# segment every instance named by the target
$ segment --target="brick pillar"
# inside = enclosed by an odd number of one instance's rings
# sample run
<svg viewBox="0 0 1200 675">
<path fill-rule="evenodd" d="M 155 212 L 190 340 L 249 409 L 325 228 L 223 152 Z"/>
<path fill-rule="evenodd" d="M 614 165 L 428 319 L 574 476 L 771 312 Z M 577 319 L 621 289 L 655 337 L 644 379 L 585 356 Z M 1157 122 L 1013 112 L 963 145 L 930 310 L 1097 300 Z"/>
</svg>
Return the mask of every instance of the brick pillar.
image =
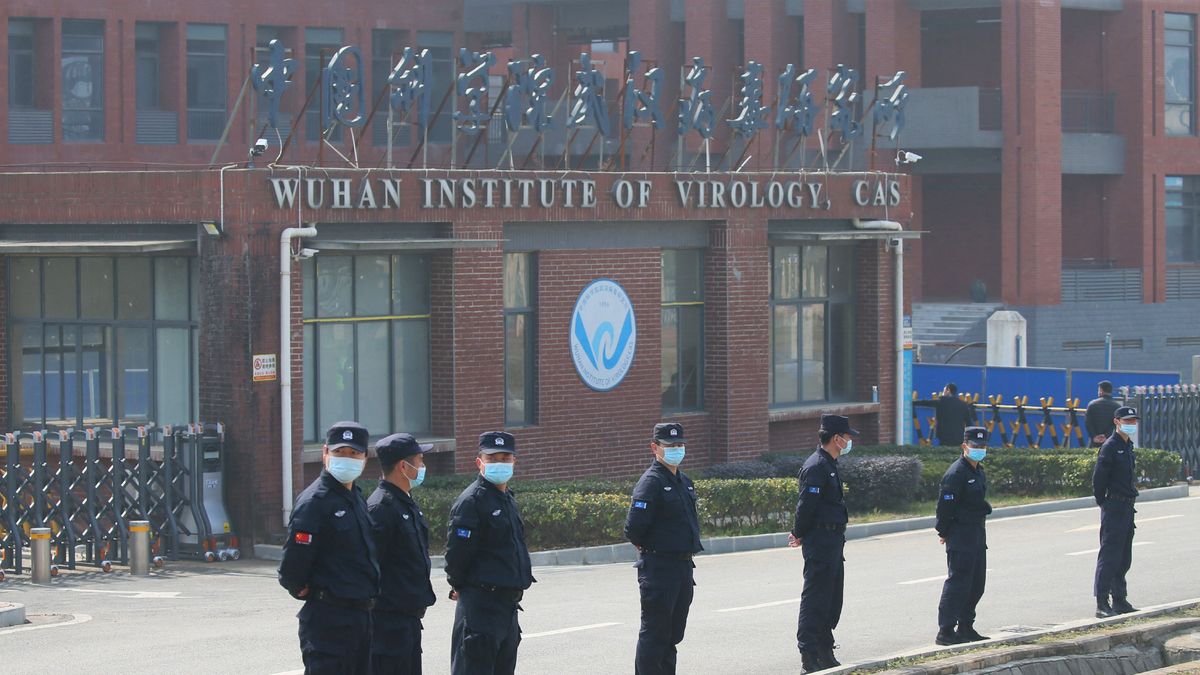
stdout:
<svg viewBox="0 0 1200 675">
<path fill-rule="evenodd" d="M 838 2 L 815 2 L 804 4 L 804 28 L 805 32 L 804 53 L 806 66 L 820 70 L 832 71 L 840 62 L 859 69 L 857 48 L 858 40 L 856 22 L 856 18 L 846 10 L 846 3 Z"/>
<path fill-rule="evenodd" d="M 504 375 L 503 304 L 503 250 L 497 248 L 482 250 L 460 249 L 452 251 L 453 286 L 454 404 L 455 469 L 460 472 L 473 472 L 479 433 L 504 428 Z M 498 221 L 459 221 L 452 225 L 453 237 L 471 239 L 503 239 L 503 223 Z"/>
<path fill-rule="evenodd" d="M 734 117 L 732 107 L 725 108 L 733 91 L 732 81 L 741 71 L 741 60 L 737 50 L 739 41 L 735 33 L 738 24 L 728 19 L 725 0 L 689 0 L 685 7 L 685 61 L 690 64 L 692 57 L 701 56 L 712 69 L 705 83 L 712 93 L 711 101 L 717 113 L 716 128 L 711 145 L 714 164 L 727 147 L 730 131 L 724 120 Z M 701 147 L 698 135 L 690 134 L 687 147 L 693 151 Z"/>
<path fill-rule="evenodd" d="M 1058 2 L 1028 3 L 1002 3 L 1001 43 L 1003 149 L 1002 153 L 1001 260 L 1001 285 L 1003 302 L 1019 305 L 1059 304 L 1061 297 L 1062 234 L 1061 203 L 1061 61 L 1060 7 Z"/>
<path fill-rule="evenodd" d="M 516 3 L 512 4 L 512 21 L 511 40 L 515 58 L 526 58 L 536 53 L 545 55 L 547 65 L 554 68 L 555 81 L 550 93 L 556 99 L 573 81 L 572 60 L 579 58 L 579 50 L 567 44 L 565 36 L 560 33 L 556 24 L 556 6 L 551 4 Z"/>
<path fill-rule="evenodd" d="M 769 127 L 759 132 L 750 167 L 765 169 L 776 168 L 775 158 L 777 137 L 774 119 L 779 107 L 786 103 L 777 98 L 779 93 L 778 78 L 790 62 L 796 66 L 799 37 L 795 20 L 786 15 L 784 0 L 747 0 L 745 8 L 745 61 L 754 60 L 764 66 L 764 88 L 763 103 L 771 110 L 768 117 Z M 785 144 L 778 148 L 780 164 L 792 144 Z"/>
<path fill-rule="evenodd" d="M 769 255 L 766 220 L 739 220 L 715 223 L 710 230 L 710 243 L 705 264 L 705 408 L 711 415 L 712 442 L 711 461 L 715 463 L 754 458 L 768 449 L 768 371 L 770 360 Z"/>
<path fill-rule="evenodd" d="M 894 439 L 896 369 L 895 364 L 895 300 L 894 293 L 895 255 L 886 249 L 884 240 L 861 241 L 856 245 L 855 288 L 857 302 L 855 319 L 857 340 L 855 345 L 856 377 L 855 399 L 859 401 L 870 401 L 872 396 L 871 385 L 878 386 L 880 407 L 877 416 L 863 416 L 859 430 L 865 434 L 864 444 L 889 443 Z"/>
<path fill-rule="evenodd" d="M 648 164 L 639 164 L 642 149 L 650 142 L 651 134 L 645 130 L 635 130 L 632 136 L 634 150 L 631 154 L 631 167 L 664 171 L 676 151 L 677 103 L 680 93 L 681 68 L 684 60 L 684 35 L 683 24 L 670 21 L 670 0 L 640 0 L 630 4 L 630 49 L 639 51 L 646 61 L 652 61 L 663 71 L 663 86 L 660 101 L 660 107 L 665 117 L 663 126 L 654 135 L 653 155 L 647 155 Z M 640 87 L 642 81 L 639 76 L 634 82 Z"/>
</svg>

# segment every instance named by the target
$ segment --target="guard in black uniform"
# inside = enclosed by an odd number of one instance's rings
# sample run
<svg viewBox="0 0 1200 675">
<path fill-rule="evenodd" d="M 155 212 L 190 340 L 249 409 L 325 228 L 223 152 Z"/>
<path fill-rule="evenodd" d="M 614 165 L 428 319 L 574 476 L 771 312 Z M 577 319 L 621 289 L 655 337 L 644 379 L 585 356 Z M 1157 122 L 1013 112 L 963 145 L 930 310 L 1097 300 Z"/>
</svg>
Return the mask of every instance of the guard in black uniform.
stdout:
<svg viewBox="0 0 1200 675">
<path fill-rule="evenodd" d="M 636 484 L 624 529 L 626 537 L 641 551 L 636 564 L 641 601 L 641 622 L 635 660 L 635 674 L 640 675 L 672 674 L 676 672 L 677 645 L 682 641 L 693 596 L 693 556 L 701 551 L 695 489 L 692 480 L 677 468 L 686 454 L 683 426 L 672 422 L 655 425 L 651 448 L 655 459 Z"/>
<path fill-rule="evenodd" d="M 387 436 L 376 443 L 375 448 L 383 477 L 378 487 L 366 502 L 375 525 L 374 535 L 381 569 L 381 593 L 373 613 L 372 675 L 419 675 L 422 671 L 422 618 L 436 599 L 430 580 L 429 531 L 423 512 L 410 493 L 424 481 L 425 473 L 423 454 L 433 447 L 419 444 L 411 434 L 401 433 Z"/>
<path fill-rule="evenodd" d="M 445 555 L 447 580 L 452 588 L 450 598 L 457 601 L 452 637 L 452 674 L 457 675 L 506 675 L 515 672 L 520 633 L 517 614 L 524 591 L 534 584 L 523 524 L 516 501 L 507 487 L 515 465 L 516 443 L 513 435 L 503 432 L 490 432 L 480 435 L 477 463 L 481 476 L 462 492 L 452 506 Z"/>
<path fill-rule="evenodd" d="M 986 577 L 986 543 L 985 520 L 993 509 L 986 499 L 987 487 L 985 473 L 980 463 L 985 458 L 988 435 L 985 427 L 966 427 L 962 456 L 947 469 L 941 483 L 936 512 L 936 530 L 941 542 L 946 546 L 948 577 L 944 584 L 938 610 L 939 629 L 935 641 L 939 645 L 949 645 L 990 639 L 973 629 L 977 605 L 984 592 Z"/>
<path fill-rule="evenodd" d="M 370 672 L 371 610 L 378 592 L 380 575 L 367 505 L 354 482 L 362 472 L 367 456 L 368 431 L 356 422 L 339 422 L 330 427 L 323 451 L 324 471 L 297 498 L 289 524 L 289 531 L 278 572 L 279 583 L 293 596 L 306 602 L 299 613 L 299 636 L 305 670 L 309 674 L 364 674 Z"/>
<path fill-rule="evenodd" d="M 843 604 L 845 531 L 848 519 L 837 461 L 840 456 L 851 451 L 853 444 L 852 437 L 858 435 L 845 416 L 822 414 L 819 435 L 820 446 L 805 462 L 799 476 L 800 497 L 797 505 L 794 526 L 789 537 L 789 547 L 802 547 L 804 559 L 804 584 L 799 615 L 797 641 L 804 673 L 840 666 L 834 655 L 833 629 L 838 625 Z"/>
<path fill-rule="evenodd" d="M 1114 414 L 1115 431 L 1101 446 L 1093 476 L 1093 493 L 1101 511 L 1100 546 L 1095 573 L 1094 592 L 1097 603 L 1096 617 L 1101 618 L 1137 611 L 1127 600 L 1126 575 L 1131 566 L 1134 531 L 1134 504 L 1137 497 L 1135 456 L 1132 438 L 1137 432 L 1139 417 L 1136 409 L 1131 407 L 1119 407 Z"/>
<path fill-rule="evenodd" d="M 953 383 L 947 383 L 937 399 L 917 401 L 916 404 L 925 405 L 932 405 L 935 409 L 935 415 L 936 425 L 934 430 L 940 446 L 959 446 L 963 443 L 965 427 L 975 421 L 975 414 L 974 407 L 959 398 L 957 386 Z"/>
<path fill-rule="evenodd" d="M 1106 380 L 1098 383 L 1097 398 L 1088 403 L 1085 415 L 1085 425 L 1090 441 L 1090 447 L 1100 447 L 1114 431 L 1114 414 L 1121 405 L 1112 398 L 1113 384 Z"/>
</svg>

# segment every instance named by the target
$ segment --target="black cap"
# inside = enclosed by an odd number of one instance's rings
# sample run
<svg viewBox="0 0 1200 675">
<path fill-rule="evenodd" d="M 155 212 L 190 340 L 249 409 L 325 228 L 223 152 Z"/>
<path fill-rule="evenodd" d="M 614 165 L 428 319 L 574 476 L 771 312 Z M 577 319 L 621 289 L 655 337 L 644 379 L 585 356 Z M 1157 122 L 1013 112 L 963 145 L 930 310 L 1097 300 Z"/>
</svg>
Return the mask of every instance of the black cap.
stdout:
<svg viewBox="0 0 1200 675">
<path fill-rule="evenodd" d="M 490 454 L 502 452 L 516 454 L 516 442 L 514 436 L 506 432 L 498 431 L 482 433 L 479 438 L 479 451 L 485 454 Z"/>
<path fill-rule="evenodd" d="M 988 438 L 988 434 L 986 428 L 978 426 L 966 427 L 964 434 L 964 439 L 966 443 L 981 445 L 986 445 Z"/>
<path fill-rule="evenodd" d="M 827 432 L 833 434 L 847 434 L 853 436 L 859 435 L 858 431 L 851 428 L 847 417 L 839 415 L 827 414 L 821 415 L 821 422 L 820 431 Z"/>
<path fill-rule="evenodd" d="M 653 438 L 655 442 L 662 443 L 681 443 L 685 440 L 683 426 L 677 423 L 660 423 L 655 425 Z"/>
<path fill-rule="evenodd" d="M 1114 419 L 1127 419 L 1131 418 L 1136 419 L 1141 419 L 1136 408 L 1127 406 L 1124 406 L 1117 409 L 1114 414 Z"/>
<path fill-rule="evenodd" d="M 350 447 L 365 454 L 368 448 L 369 436 L 367 429 L 359 423 L 352 421 L 342 421 L 334 424 L 328 429 L 326 444 L 330 450 L 342 447 Z"/>
<path fill-rule="evenodd" d="M 410 456 L 427 452 L 432 449 L 432 445 L 419 444 L 413 435 L 406 433 L 396 433 L 383 438 L 376 442 L 375 449 L 377 457 L 385 463 L 393 463 Z"/>
</svg>

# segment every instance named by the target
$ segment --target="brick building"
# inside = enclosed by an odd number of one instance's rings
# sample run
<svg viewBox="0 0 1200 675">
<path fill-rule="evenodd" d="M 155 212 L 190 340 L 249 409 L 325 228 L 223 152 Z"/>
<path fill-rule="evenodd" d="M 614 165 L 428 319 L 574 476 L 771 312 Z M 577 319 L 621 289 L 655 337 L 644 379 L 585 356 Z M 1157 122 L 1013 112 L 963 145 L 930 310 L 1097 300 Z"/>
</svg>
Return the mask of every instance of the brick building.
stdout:
<svg viewBox="0 0 1200 675">
<path fill-rule="evenodd" d="M 280 353 L 280 235 L 288 227 L 315 225 L 317 232 L 296 245 L 316 252 L 291 262 L 292 479 L 297 489 L 316 469 L 321 428 L 338 418 L 355 416 L 379 433 L 408 429 L 435 443 L 433 471 L 466 470 L 479 431 L 507 427 L 521 440 L 525 476 L 575 476 L 579 456 L 595 471 L 630 475 L 644 463 L 648 428 L 663 417 L 687 424 L 691 466 L 808 447 L 820 411 L 849 413 L 872 442 L 893 440 L 896 421 L 896 239 L 911 237 L 903 260 L 907 299 L 965 299 L 977 277 L 991 297 L 1031 317 L 1030 361 L 1070 358 L 1055 343 L 1088 322 L 1058 318 L 1103 311 L 1083 289 L 1116 283 L 1143 327 L 1170 323 L 1195 292 L 1200 230 L 1191 207 L 1195 105 L 1192 86 L 1165 88 L 1164 58 L 1195 82 L 1195 1 L 1074 0 L 1060 3 L 922 0 L 547 2 L 299 3 L 286 19 L 258 6 L 63 2 L 53 7 L 16 0 L 0 6 L 0 100 L 0 261 L 5 321 L 0 327 L 0 419 L 8 429 L 222 420 L 230 435 L 231 507 L 240 530 L 261 541 L 280 531 L 280 383 L 252 381 L 252 356 Z M 877 84 L 906 71 L 907 125 L 892 143 L 864 116 L 868 131 L 857 144 L 768 126 L 747 144 L 722 123 L 706 148 L 693 133 L 676 142 L 674 105 L 664 106 L 665 128 L 620 130 L 621 80 L 630 49 L 663 71 L 662 101 L 689 95 L 676 74 L 702 56 L 719 119 L 730 118 L 742 63 L 763 64 L 763 101 L 775 111 L 783 67 L 816 68 L 820 86 L 838 63 L 862 73 L 860 111 L 870 110 Z M 496 118 L 482 135 L 457 134 L 449 114 L 465 103 L 450 87 L 458 47 L 497 54 L 480 85 L 492 105 L 512 83 L 504 62 L 539 52 L 559 74 L 547 91 L 555 124 L 546 134 L 504 133 Z M 583 290 L 602 278 L 618 283 L 637 317 L 632 365 L 612 389 L 582 376 L 574 321 Z M 371 119 L 363 129 L 322 131 L 320 70 L 343 44 L 360 47 Z M 407 46 L 429 50 L 431 122 L 423 132 L 407 118 L 389 121 L 387 77 Z M 597 63 L 614 129 L 605 139 L 563 127 L 581 55 Z M 274 39 L 296 64 L 275 130 L 248 78 Z M 1193 324 L 1146 353 L 1183 353 L 1197 332 Z M 582 335 L 612 349 L 618 336 L 587 325 Z M 920 163 L 896 168 L 896 147 L 923 155 Z M 247 149 L 261 136 L 269 148 L 248 167 Z"/>
</svg>

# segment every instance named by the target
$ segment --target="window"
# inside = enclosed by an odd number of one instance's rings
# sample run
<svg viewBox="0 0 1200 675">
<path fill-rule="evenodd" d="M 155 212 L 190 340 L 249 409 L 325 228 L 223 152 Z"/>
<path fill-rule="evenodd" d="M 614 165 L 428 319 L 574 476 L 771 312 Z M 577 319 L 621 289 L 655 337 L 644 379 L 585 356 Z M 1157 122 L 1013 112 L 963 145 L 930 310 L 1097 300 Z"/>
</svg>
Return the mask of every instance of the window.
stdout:
<svg viewBox="0 0 1200 675">
<path fill-rule="evenodd" d="M 1167 135 L 1190 135 L 1194 134 L 1195 112 L 1194 82 L 1195 78 L 1195 16 L 1190 14 L 1164 13 L 1165 35 L 1164 43 L 1165 111 L 1164 129 Z"/>
<path fill-rule="evenodd" d="M 97 425 L 182 424 L 197 420 L 197 316 L 195 259 L 179 257 L 13 257 L 9 263 L 10 373 L 15 373 L 10 385 L 11 417 L 24 428 L 47 429 L 92 427 Z"/>
<path fill-rule="evenodd" d="M 31 108 L 35 106 L 36 79 L 35 74 L 35 25 L 32 19 L 14 19 L 8 20 L 8 105 L 14 108 Z"/>
<path fill-rule="evenodd" d="M 535 424 L 536 396 L 536 261 L 533 253 L 505 253 L 503 275 L 505 376 L 505 426 Z"/>
<path fill-rule="evenodd" d="M 137 22 L 135 29 L 136 93 L 136 105 L 138 110 L 161 110 L 160 55 L 160 24 Z"/>
<path fill-rule="evenodd" d="M 667 250 L 662 251 L 661 314 L 662 340 L 661 389 L 662 407 L 665 412 L 699 410 L 703 408 L 703 329 L 704 299 L 703 276 L 703 251 L 695 249 Z"/>
<path fill-rule="evenodd" d="M 1200 263 L 1200 184 L 1200 177 L 1192 176 L 1166 176 L 1165 180 L 1166 194 L 1165 204 L 1166 216 L 1166 257 L 1168 263 Z"/>
<path fill-rule="evenodd" d="M 187 71 L 186 78 L 187 100 L 187 127 L 189 140 L 210 141 L 220 140 L 226 123 L 227 84 L 226 26 L 209 24 L 187 24 Z"/>
<path fill-rule="evenodd" d="M 431 428 L 429 325 L 429 258 L 422 255 L 322 255 L 303 263 L 304 366 L 304 436 L 309 442 L 321 439 L 326 428 L 340 420 L 355 419 L 379 437 L 397 431 L 426 434 Z"/>
<path fill-rule="evenodd" d="M 372 53 L 371 68 L 372 104 L 382 96 L 388 87 L 388 79 L 395 64 L 400 58 L 401 46 L 400 31 L 383 29 L 377 29 L 372 32 Z M 372 124 L 372 143 L 377 146 L 387 146 L 388 102 L 385 98 L 376 111 Z M 398 127 L 394 130 L 393 145 L 398 146 L 407 145 L 409 133 L 407 127 Z"/>
<path fill-rule="evenodd" d="M 776 246 L 771 248 L 771 308 L 772 312 L 770 394 L 771 404 L 781 406 L 852 399 L 854 390 L 854 317 L 852 260 L 853 248 L 846 246 Z"/>
<path fill-rule="evenodd" d="M 95 141 L 104 139 L 104 25 L 103 21 L 81 20 L 63 20 L 61 51 L 62 111 L 63 139 L 67 141 Z"/>
<path fill-rule="evenodd" d="M 305 95 L 320 81 L 322 70 L 342 46 L 342 30 L 337 28 L 306 28 L 305 35 L 304 66 L 305 70 Z M 311 142 L 319 141 L 321 130 L 320 92 L 313 96 L 313 102 L 306 113 L 306 139 Z M 341 125 L 336 125 L 327 137 L 334 142 L 341 139 Z"/>
<path fill-rule="evenodd" d="M 422 31 L 417 33 L 417 42 L 420 49 L 428 49 L 430 60 L 430 105 L 431 125 L 428 131 L 428 140 L 432 143 L 447 143 L 451 142 L 452 121 L 448 96 L 453 84 L 453 33 Z M 435 120 L 433 116 L 439 108 L 444 111 Z M 447 101 L 443 107 L 443 100 Z"/>
</svg>

